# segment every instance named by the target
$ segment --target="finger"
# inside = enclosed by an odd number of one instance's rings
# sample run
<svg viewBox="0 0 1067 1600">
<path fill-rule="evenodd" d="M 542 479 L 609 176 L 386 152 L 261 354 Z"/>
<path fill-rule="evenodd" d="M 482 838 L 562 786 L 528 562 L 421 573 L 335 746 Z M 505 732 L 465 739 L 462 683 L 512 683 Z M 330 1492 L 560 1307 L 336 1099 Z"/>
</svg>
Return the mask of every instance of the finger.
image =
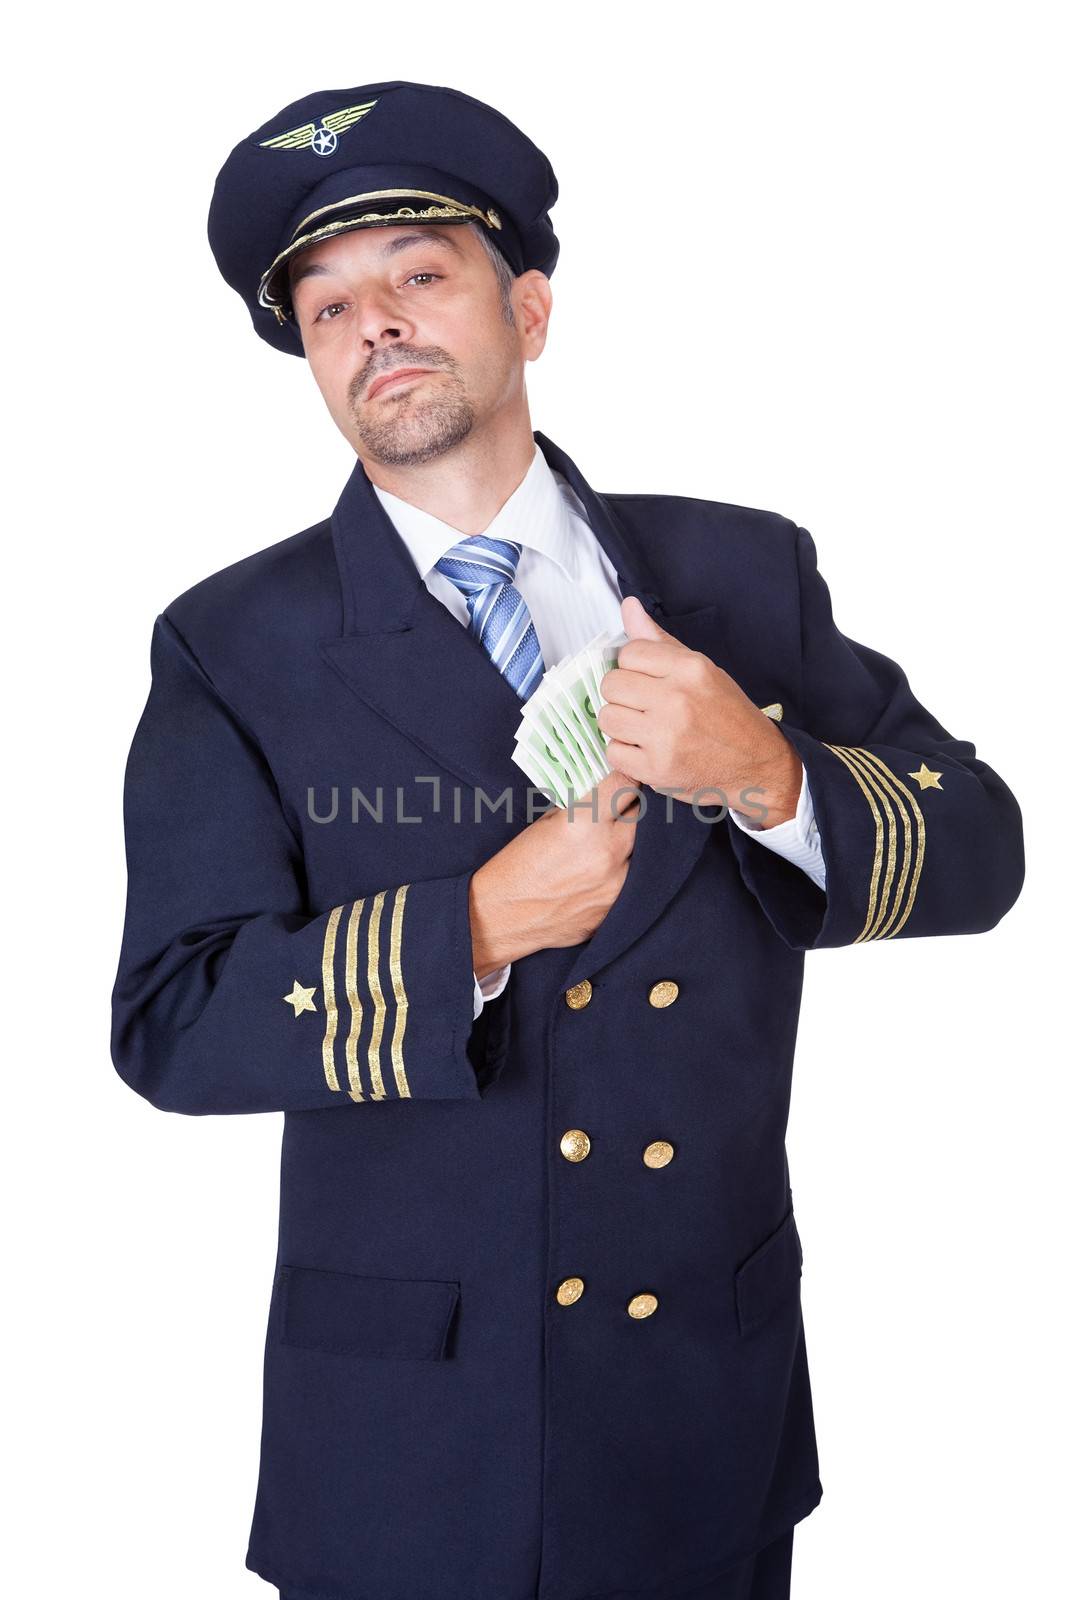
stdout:
<svg viewBox="0 0 1067 1600">
<path fill-rule="evenodd" d="M 597 784 L 597 816 L 612 821 L 627 813 L 640 803 L 640 788 L 633 778 L 624 772 L 613 769 Z"/>
<path fill-rule="evenodd" d="M 623 779 L 623 783 L 614 789 L 607 798 L 607 814 L 610 819 L 617 819 L 638 808 L 641 802 L 641 785 L 626 774 L 620 772 L 618 776 Z"/>
<path fill-rule="evenodd" d="M 639 638 L 652 639 L 668 636 L 655 620 L 651 617 L 638 597 L 634 595 L 624 597 L 621 602 L 620 610 L 626 632 L 633 639 Z"/>
<path fill-rule="evenodd" d="M 617 667 L 609 670 L 601 679 L 601 693 L 605 701 L 643 710 L 648 709 L 655 691 L 647 674 Z"/>
<path fill-rule="evenodd" d="M 580 802 L 582 808 L 575 813 L 577 817 L 590 822 L 608 813 L 612 794 L 626 787 L 630 787 L 632 782 L 626 775 L 613 769 L 597 782 L 593 787 L 577 798 Z M 622 810 L 624 803 L 630 803 L 623 797 L 616 802 L 616 810 Z M 594 798 L 596 803 L 594 819 L 593 806 Z"/>
<path fill-rule="evenodd" d="M 624 740 L 628 743 L 637 746 L 642 746 L 649 730 L 649 720 L 645 711 L 631 708 L 625 705 L 612 702 L 598 708 L 596 715 L 598 725 L 605 736 Z"/>
<path fill-rule="evenodd" d="M 616 739 L 609 739 L 605 749 L 605 758 L 611 767 L 625 774 L 633 781 L 639 783 L 644 782 L 647 767 L 644 750 L 639 746 Z"/>
<path fill-rule="evenodd" d="M 679 650 L 685 648 L 676 641 L 638 639 L 630 640 L 619 649 L 616 660 L 619 667 L 656 677 L 666 676 L 671 670 Z"/>
<path fill-rule="evenodd" d="M 602 797 L 610 798 L 613 793 L 632 786 L 634 781 L 628 774 L 613 768 L 599 782 L 596 787 Z M 624 801 L 621 797 L 617 803 L 621 805 Z"/>
</svg>

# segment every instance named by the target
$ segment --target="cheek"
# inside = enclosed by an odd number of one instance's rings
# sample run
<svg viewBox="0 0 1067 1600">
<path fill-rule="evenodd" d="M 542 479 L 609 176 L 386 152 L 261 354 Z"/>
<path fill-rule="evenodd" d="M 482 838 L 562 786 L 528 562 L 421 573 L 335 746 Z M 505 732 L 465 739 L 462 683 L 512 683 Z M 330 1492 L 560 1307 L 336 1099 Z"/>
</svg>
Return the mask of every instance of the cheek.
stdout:
<svg viewBox="0 0 1067 1600">
<path fill-rule="evenodd" d="M 481 300 L 470 299 L 453 302 L 418 330 L 418 337 L 422 342 L 439 344 L 455 360 L 457 372 L 463 375 L 497 375 L 515 359 L 506 336 L 509 331 L 497 311 L 495 300 L 490 314 Z"/>
</svg>

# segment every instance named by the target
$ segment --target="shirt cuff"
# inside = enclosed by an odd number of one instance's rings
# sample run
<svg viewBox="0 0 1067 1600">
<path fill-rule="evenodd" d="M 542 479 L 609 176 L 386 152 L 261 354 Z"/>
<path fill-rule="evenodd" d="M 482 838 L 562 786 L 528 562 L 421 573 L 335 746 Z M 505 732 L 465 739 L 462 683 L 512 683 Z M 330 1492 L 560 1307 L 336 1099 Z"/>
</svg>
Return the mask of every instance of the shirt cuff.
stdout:
<svg viewBox="0 0 1067 1600">
<path fill-rule="evenodd" d="M 806 766 L 802 765 L 802 779 L 795 817 L 769 828 L 760 828 L 753 818 L 728 807 L 730 819 L 756 840 L 797 865 L 825 892 L 825 868 L 818 825 L 815 818 L 810 794 Z"/>
<path fill-rule="evenodd" d="M 480 983 L 474 976 L 474 1021 L 480 1015 L 485 1001 L 496 997 L 503 991 L 511 971 L 511 963 L 486 975 Z"/>
</svg>

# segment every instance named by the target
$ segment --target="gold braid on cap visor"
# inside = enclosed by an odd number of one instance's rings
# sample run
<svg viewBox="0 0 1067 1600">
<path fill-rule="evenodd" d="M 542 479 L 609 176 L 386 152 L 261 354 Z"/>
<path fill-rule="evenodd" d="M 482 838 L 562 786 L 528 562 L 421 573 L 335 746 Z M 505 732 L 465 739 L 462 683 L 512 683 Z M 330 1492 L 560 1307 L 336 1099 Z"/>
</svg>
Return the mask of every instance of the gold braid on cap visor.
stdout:
<svg viewBox="0 0 1067 1600">
<path fill-rule="evenodd" d="M 494 229 L 502 229 L 502 223 L 498 214 L 492 207 L 486 212 L 450 197 L 416 189 L 396 189 L 368 192 L 345 198 L 312 212 L 298 223 L 293 240 L 272 262 L 261 278 L 257 295 L 258 304 L 273 311 L 280 324 L 289 318 L 283 302 L 269 292 L 270 282 L 279 266 L 293 254 L 319 239 L 364 223 L 401 223 L 405 221 L 460 220 L 474 217 Z M 309 223 L 331 211 L 363 201 L 385 199 L 398 199 L 402 197 L 424 199 L 438 203 L 418 209 L 406 205 L 393 212 L 367 212 L 356 218 L 341 218 L 305 233 L 301 232 Z"/>
</svg>

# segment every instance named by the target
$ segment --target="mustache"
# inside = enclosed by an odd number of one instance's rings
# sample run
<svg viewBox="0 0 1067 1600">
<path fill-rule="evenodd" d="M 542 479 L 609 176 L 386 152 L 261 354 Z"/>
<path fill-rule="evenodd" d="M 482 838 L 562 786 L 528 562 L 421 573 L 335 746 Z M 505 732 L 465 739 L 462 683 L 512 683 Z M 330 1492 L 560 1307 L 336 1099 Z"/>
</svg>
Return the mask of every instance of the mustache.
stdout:
<svg viewBox="0 0 1067 1600">
<path fill-rule="evenodd" d="M 350 398 L 355 399 L 364 394 L 379 377 L 406 367 L 423 367 L 433 370 L 453 370 L 454 362 L 449 353 L 439 347 L 430 347 L 423 351 L 393 349 L 388 357 L 364 368 L 350 386 Z"/>
</svg>

